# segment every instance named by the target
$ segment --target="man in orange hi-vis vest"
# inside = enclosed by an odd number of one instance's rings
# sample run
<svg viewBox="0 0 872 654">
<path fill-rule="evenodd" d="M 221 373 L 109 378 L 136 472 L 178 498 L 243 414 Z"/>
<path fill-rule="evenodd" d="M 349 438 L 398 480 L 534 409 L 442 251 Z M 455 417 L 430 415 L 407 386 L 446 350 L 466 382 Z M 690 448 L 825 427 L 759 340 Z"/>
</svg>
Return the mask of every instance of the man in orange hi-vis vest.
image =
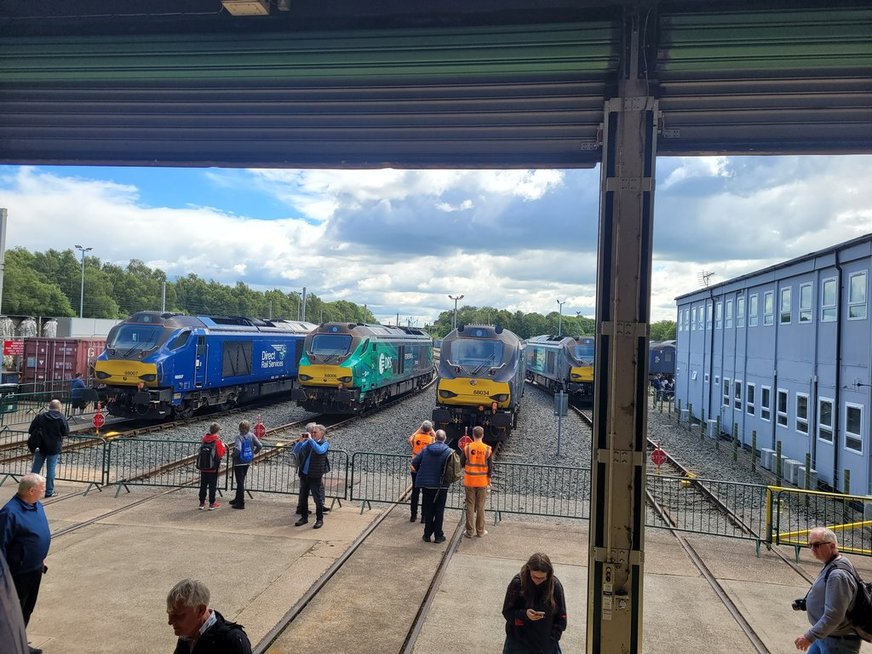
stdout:
<svg viewBox="0 0 872 654">
<path fill-rule="evenodd" d="M 473 441 L 465 446 L 461 454 L 461 462 L 464 468 L 465 504 L 466 513 L 465 536 L 470 538 L 474 535 L 480 537 L 486 535 L 484 514 L 487 488 L 489 487 L 492 475 L 492 448 L 483 442 L 484 429 L 477 425 L 473 430 Z"/>
<path fill-rule="evenodd" d="M 425 420 L 417 431 L 410 436 L 408 440 L 412 450 L 412 458 L 433 442 L 434 433 L 431 421 Z M 411 472 L 413 488 L 411 496 L 410 507 L 411 513 L 410 522 L 415 522 L 417 519 L 418 508 L 419 504 L 420 490 L 415 484 L 416 472 Z M 421 521 L 423 523 L 423 514 Z"/>
</svg>

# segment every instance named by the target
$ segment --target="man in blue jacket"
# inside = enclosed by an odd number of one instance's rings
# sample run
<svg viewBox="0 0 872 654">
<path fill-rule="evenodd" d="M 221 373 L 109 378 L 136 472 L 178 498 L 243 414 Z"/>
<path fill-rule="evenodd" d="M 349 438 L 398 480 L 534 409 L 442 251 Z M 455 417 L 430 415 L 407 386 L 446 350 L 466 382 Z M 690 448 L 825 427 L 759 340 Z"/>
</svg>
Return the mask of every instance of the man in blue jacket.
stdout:
<svg viewBox="0 0 872 654">
<path fill-rule="evenodd" d="M 434 442 L 419 452 L 412 461 L 411 468 L 412 472 L 416 474 L 416 486 L 422 489 L 422 511 L 424 522 L 424 533 L 422 539 L 426 542 L 430 542 L 431 536 L 435 536 L 434 543 L 443 543 L 446 539 L 443 532 L 443 524 L 444 512 L 448 491 L 448 485 L 442 483 L 442 473 L 448 457 L 452 454 L 452 450 L 446 443 L 446 434 L 444 430 L 436 430 Z"/>
<path fill-rule="evenodd" d="M 20 603 L 25 625 L 27 625 L 36 603 L 42 575 L 45 569 L 45 559 L 49 550 L 51 539 L 50 529 L 42 505 L 39 501 L 45 494 L 46 479 L 37 473 L 30 473 L 21 477 L 18 492 L 0 511 L 0 547 L 9 567 Z M 30 654 L 41 654 L 41 649 L 30 647 Z"/>
<path fill-rule="evenodd" d="M 310 491 L 316 506 L 316 521 L 313 528 L 319 530 L 323 525 L 325 494 L 322 477 L 330 470 L 328 457 L 329 443 L 324 438 L 325 426 L 318 424 L 313 427 L 311 432 L 303 435 L 294 446 L 293 452 L 298 462 L 300 483 L 298 506 L 300 517 L 293 526 L 301 526 L 307 523 L 309 513 L 308 498 Z"/>
</svg>

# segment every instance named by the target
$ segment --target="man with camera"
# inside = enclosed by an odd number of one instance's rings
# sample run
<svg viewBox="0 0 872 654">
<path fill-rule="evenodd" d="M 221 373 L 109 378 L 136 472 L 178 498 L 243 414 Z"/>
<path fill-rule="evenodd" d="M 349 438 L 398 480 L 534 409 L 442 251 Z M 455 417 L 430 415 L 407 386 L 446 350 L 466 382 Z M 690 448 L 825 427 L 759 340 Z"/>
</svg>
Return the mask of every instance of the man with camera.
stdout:
<svg viewBox="0 0 872 654">
<path fill-rule="evenodd" d="M 300 482 L 298 508 L 300 517 L 293 526 L 301 526 L 307 523 L 309 514 L 308 497 L 311 492 L 316 508 L 316 521 L 313 528 L 318 530 L 323 524 L 325 493 L 322 478 L 330 469 L 328 457 L 329 443 L 324 439 L 325 427 L 320 424 L 315 424 L 311 431 L 302 434 L 293 448 L 293 453 L 297 460 Z"/>
<path fill-rule="evenodd" d="M 809 532 L 808 543 L 814 557 L 824 565 L 805 597 L 793 601 L 793 610 L 806 610 L 811 628 L 794 640 L 797 649 L 815 654 L 857 654 L 860 650 L 861 640 L 849 623 L 845 615 L 858 592 L 852 564 L 838 552 L 837 538 L 834 532 L 826 528 L 818 527 Z"/>
</svg>

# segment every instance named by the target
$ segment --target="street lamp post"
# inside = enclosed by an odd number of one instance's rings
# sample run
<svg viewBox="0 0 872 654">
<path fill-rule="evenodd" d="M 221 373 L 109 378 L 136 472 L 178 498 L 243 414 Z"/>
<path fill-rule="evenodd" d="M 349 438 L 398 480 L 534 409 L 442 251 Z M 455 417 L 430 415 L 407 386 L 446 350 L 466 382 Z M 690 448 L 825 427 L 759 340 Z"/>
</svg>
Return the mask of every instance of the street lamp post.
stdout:
<svg viewBox="0 0 872 654">
<path fill-rule="evenodd" d="M 94 248 L 88 247 L 86 248 L 81 245 L 76 244 L 75 247 L 77 250 L 81 251 L 81 277 L 80 300 L 80 318 L 83 318 L 83 310 L 84 288 L 84 281 L 85 259 L 86 252 L 90 251 Z"/>
<path fill-rule="evenodd" d="M 463 294 L 457 296 L 453 296 L 449 294 L 448 298 L 454 301 L 453 327 L 453 329 L 456 329 L 457 323 L 457 302 L 465 297 Z"/>
<path fill-rule="evenodd" d="M 560 301 L 562 300 L 556 299 L 559 306 L 559 313 L 558 332 L 558 336 L 562 335 L 562 307 L 566 302 L 567 300 Z"/>
</svg>

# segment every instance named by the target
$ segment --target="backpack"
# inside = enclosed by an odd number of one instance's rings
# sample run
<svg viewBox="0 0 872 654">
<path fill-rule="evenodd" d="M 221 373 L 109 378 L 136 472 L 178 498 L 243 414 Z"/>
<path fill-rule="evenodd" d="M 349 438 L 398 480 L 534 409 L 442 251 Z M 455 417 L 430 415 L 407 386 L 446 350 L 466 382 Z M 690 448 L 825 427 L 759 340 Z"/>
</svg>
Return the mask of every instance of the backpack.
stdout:
<svg viewBox="0 0 872 654">
<path fill-rule="evenodd" d="M 217 455 L 217 449 L 215 441 L 201 443 L 197 457 L 196 464 L 196 469 L 203 471 L 216 471 L 219 467 L 220 461 Z"/>
<path fill-rule="evenodd" d="M 825 583 L 831 571 L 837 568 L 852 574 L 857 584 L 857 589 L 853 605 L 846 613 L 846 619 L 860 638 L 868 642 L 872 642 L 872 582 L 864 582 L 851 564 L 839 565 L 840 561 L 835 561 L 826 574 Z"/>
<path fill-rule="evenodd" d="M 461 479 L 462 473 L 462 468 L 459 455 L 455 452 L 451 451 L 446 459 L 444 463 L 441 478 L 441 485 L 449 485 Z"/>
<path fill-rule="evenodd" d="M 42 417 L 38 416 L 32 423 L 29 429 L 29 436 L 27 440 L 27 446 L 32 455 L 38 450 L 36 449 L 45 450 Z"/>
<path fill-rule="evenodd" d="M 239 462 L 245 464 L 249 463 L 253 460 L 254 454 L 251 440 L 248 438 L 244 438 L 242 442 L 241 447 L 239 453 Z"/>
</svg>

